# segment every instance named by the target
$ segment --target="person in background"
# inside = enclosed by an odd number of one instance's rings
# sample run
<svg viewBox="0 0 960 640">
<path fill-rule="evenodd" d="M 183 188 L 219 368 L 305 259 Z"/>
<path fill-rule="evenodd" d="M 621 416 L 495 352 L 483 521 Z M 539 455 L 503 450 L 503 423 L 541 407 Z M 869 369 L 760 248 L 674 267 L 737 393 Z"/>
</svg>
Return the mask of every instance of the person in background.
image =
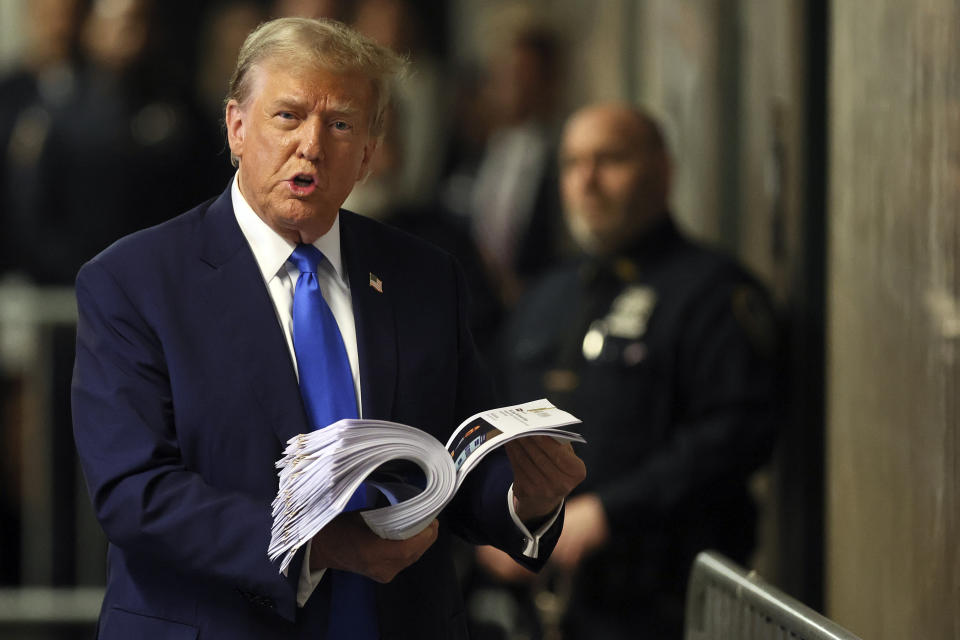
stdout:
<svg viewBox="0 0 960 640">
<path fill-rule="evenodd" d="M 581 418 L 587 445 L 579 451 L 592 473 L 568 501 L 563 532 L 548 565 L 549 580 L 534 577 L 494 549 L 479 549 L 478 561 L 498 583 L 513 583 L 516 593 L 546 592 L 565 605 L 564 616 L 547 621 L 560 627 L 564 640 L 681 639 L 686 580 L 696 553 L 709 547 L 746 565 L 754 548 L 757 510 L 748 488 L 748 478 L 769 458 L 778 426 L 777 344 L 774 314 L 763 287 L 733 260 L 686 238 L 673 221 L 668 202 L 672 166 L 657 122 L 642 111 L 626 104 L 595 104 L 578 110 L 565 125 L 560 152 L 560 177 L 566 222 L 583 255 L 578 260 L 554 270 L 526 294 L 505 328 L 503 377 L 509 399 L 544 396 Z"/>
<path fill-rule="evenodd" d="M 493 58 L 486 76 L 485 94 L 492 124 L 471 190 L 468 212 L 475 240 L 504 304 L 512 308 L 530 281 L 559 258 L 564 243 L 562 226 L 554 215 L 558 207 L 556 181 L 556 124 L 558 86 L 561 70 L 561 43 L 557 35 L 548 28 L 531 23 L 515 30 Z"/>
<path fill-rule="evenodd" d="M 470 212 L 473 187 L 489 136 L 494 126 L 492 109 L 488 108 L 485 70 L 477 63 L 460 63 L 452 72 L 447 87 L 451 104 L 452 122 L 442 155 L 438 196 L 446 209 L 454 216 L 468 224 Z"/>
<path fill-rule="evenodd" d="M 160 221 L 204 196 L 213 175 L 224 175 L 217 160 L 216 128 L 207 124 L 192 99 L 192 88 L 177 85 L 173 70 L 166 69 L 164 51 L 159 45 L 165 34 L 157 4 L 150 0 L 93 0 L 81 28 L 79 41 L 84 63 L 77 71 L 74 91 L 45 119 L 45 135 L 37 143 L 28 162 L 19 164 L 15 196 L 7 213 L 10 237 L 18 246 L 17 269 L 37 284 L 71 285 L 81 264 L 121 236 Z"/>
<path fill-rule="evenodd" d="M 396 86 L 394 93 L 394 107 L 400 116 L 395 118 L 394 133 L 400 141 L 396 148 L 400 155 L 396 169 L 396 196 L 404 205 L 424 207 L 432 206 L 435 201 L 443 148 L 446 140 L 449 121 L 442 66 L 423 38 L 423 23 L 418 13 L 408 0 L 360 0 L 355 3 L 352 24 L 359 32 L 406 57 L 409 62 L 410 73 Z"/>
<path fill-rule="evenodd" d="M 416 536 L 402 541 L 378 539 L 356 510 L 346 510 L 302 546 L 286 576 L 267 557 L 278 478 L 275 466 L 289 438 L 344 418 L 386 419 L 417 426 L 442 440 L 457 423 L 492 404 L 491 384 L 478 362 L 467 322 L 467 292 L 461 271 L 451 256 L 390 227 L 339 208 L 357 182 L 366 175 L 381 136 L 390 83 L 403 65 L 395 54 L 337 22 L 285 17 L 257 27 L 241 48 L 225 105 L 227 139 L 237 171 L 220 196 L 162 224 L 123 238 L 82 267 L 77 279 L 78 321 L 73 396 L 75 442 L 94 508 L 109 540 L 109 576 L 99 624 L 99 638 L 300 638 L 365 640 L 379 637 L 445 640 L 467 636 L 451 553 L 452 534 L 499 547 L 532 570 L 543 566 L 562 528 L 563 500 L 586 473 L 571 447 L 547 437 L 524 438 L 483 459 L 439 518 Z"/>
<path fill-rule="evenodd" d="M 222 119 L 223 97 L 235 64 L 237 54 L 245 38 L 255 27 L 268 18 L 268 12 L 261 0 L 221 0 L 204 12 L 200 34 L 201 45 L 200 62 L 195 81 L 198 101 L 209 122 L 219 123 Z"/>
<path fill-rule="evenodd" d="M 74 102 L 78 86 L 82 27 L 89 3 L 82 0 L 39 0 L 26 4 L 26 46 L 20 66 L 0 80 L 0 227 L 0 272 L 23 271 L 22 265 L 32 247 L 25 243 L 24 233 L 31 227 L 31 187 L 36 178 L 38 164 L 51 132 L 51 122 Z"/>
<path fill-rule="evenodd" d="M 461 265 L 470 294 L 469 324 L 479 353 L 483 357 L 489 356 L 502 319 L 502 309 L 469 231 L 460 219 L 448 212 L 437 195 L 425 201 L 413 200 L 404 197 L 403 166 L 407 161 L 404 152 L 403 126 L 399 126 L 405 114 L 396 103 L 388 109 L 386 116 L 386 129 L 371 161 L 369 174 L 366 179 L 357 184 L 344 203 L 344 208 L 378 220 L 421 238 L 453 255 Z"/>
<path fill-rule="evenodd" d="M 83 0 L 37 0 L 23 3 L 25 46 L 19 65 L 0 79 L 0 281 L 21 282 L 31 276 L 24 267 L 24 261 L 45 248 L 23 235 L 33 213 L 25 206 L 27 191 L 36 175 L 35 169 L 50 135 L 52 121 L 73 102 L 78 86 L 81 29 L 89 3 Z M 29 406 L 25 399 L 30 383 L 17 367 L 8 368 L 0 362 L 0 585 L 18 585 L 22 579 L 21 567 L 24 557 L 21 541 L 22 514 L 28 495 L 24 494 L 22 444 L 27 432 L 23 420 Z M 56 329 L 51 332 L 54 343 L 51 348 L 58 358 L 59 372 L 68 371 L 72 363 L 72 336 Z M 58 443 L 53 446 L 66 470 L 62 473 L 50 473 L 52 490 L 68 489 L 72 448 Z M 53 517 L 68 530 L 74 523 L 72 505 L 58 494 Z M 67 582 L 72 570 L 65 554 L 57 553 L 52 577 L 59 585 Z M 58 399 L 50 410 L 56 417 L 62 417 L 67 403 L 62 389 L 55 387 L 56 378 L 49 386 Z"/>
</svg>

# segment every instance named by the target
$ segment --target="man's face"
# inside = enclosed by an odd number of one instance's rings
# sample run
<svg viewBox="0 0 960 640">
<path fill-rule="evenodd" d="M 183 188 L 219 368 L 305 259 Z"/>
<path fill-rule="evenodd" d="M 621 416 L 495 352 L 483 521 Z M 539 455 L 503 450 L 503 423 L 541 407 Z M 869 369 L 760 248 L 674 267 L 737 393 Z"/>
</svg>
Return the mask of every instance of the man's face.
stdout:
<svg viewBox="0 0 960 640">
<path fill-rule="evenodd" d="M 561 149 L 561 189 L 567 221 L 573 236 L 585 251 L 601 254 L 613 252 L 628 244 L 665 213 L 668 172 L 666 155 L 650 148 L 646 127 L 632 112 L 620 107 L 596 107 L 586 109 L 574 115 L 566 126 Z"/>
<path fill-rule="evenodd" d="M 250 94 L 242 105 L 232 101 L 227 105 L 226 119 L 229 144 L 234 155 L 239 158 L 239 184 L 241 192 L 254 210 L 275 231 L 294 242 L 311 242 L 328 231 L 339 209 L 358 179 L 363 177 L 376 146 L 376 140 L 370 133 L 374 101 L 372 82 L 358 75 L 342 75 L 321 69 L 292 68 L 281 63 L 269 61 L 252 69 Z"/>
</svg>

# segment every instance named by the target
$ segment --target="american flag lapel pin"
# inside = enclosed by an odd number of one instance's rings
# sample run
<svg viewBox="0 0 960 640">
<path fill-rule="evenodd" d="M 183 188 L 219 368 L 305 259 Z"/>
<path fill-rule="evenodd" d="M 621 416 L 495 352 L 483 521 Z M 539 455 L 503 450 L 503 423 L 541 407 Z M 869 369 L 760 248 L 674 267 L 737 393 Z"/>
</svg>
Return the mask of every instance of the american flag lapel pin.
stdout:
<svg viewBox="0 0 960 640">
<path fill-rule="evenodd" d="M 383 284 L 381 279 L 377 276 L 371 272 L 369 275 L 369 286 L 375 290 L 379 293 L 383 293 Z"/>
</svg>

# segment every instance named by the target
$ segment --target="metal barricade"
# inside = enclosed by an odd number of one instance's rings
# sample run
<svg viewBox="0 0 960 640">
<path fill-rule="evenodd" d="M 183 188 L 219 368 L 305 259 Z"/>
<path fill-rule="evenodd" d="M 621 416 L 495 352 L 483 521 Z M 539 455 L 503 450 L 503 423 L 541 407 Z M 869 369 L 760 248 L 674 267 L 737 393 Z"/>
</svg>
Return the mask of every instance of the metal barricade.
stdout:
<svg viewBox="0 0 960 640">
<path fill-rule="evenodd" d="M 687 593 L 684 640 L 860 640 L 859 637 L 760 579 L 755 572 L 749 572 L 718 553 L 707 551 L 699 553 L 693 564 Z"/>
<path fill-rule="evenodd" d="M 71 287 L 37 287 L 25 282 L 7 279 L 0 283 L 0 388 L 4 394 L 0 426 L 4 448 L 0 453 L 0 465 L 7 495 L 12 493 L 20 531 L 18 548 L 3 551 L 17 553 L 17 579 L 13 581 L 3 575 L 6 588 L 0 589 L 0 638 L 88 637 L 98 614 L 104 581 L 106 541 L 94 517 L 76 459 L 69 413 L 69 385 L 76 318 L 74 293 Z M 55 635 L 45 634 L 44 628 L 59 630 Z M 70 634 L 70 629 L 85 629 L 84 633 Z"/>
</svg>

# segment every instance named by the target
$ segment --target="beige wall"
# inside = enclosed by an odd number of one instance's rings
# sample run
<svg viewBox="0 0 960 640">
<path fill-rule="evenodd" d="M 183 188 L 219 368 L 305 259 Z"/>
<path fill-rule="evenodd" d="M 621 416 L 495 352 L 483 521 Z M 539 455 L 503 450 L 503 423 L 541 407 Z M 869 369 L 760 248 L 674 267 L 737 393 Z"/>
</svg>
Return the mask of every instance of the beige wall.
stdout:
<svg viewBox="0 0 960 640">
<path fill-rule="evenodd" d="M 796 0 L 741 0 L 741 36 L 739 117 L 742 149 L 740 153 L 740 214 L 737 237 L 740 256 L 770 283 L 781 302 L 786 299 L 797 276 L 795 270 L 802 249 L 805 175 L 803 164 L 805 145 L 804 41 L 802 1 Z"/>
<path fill-rule="evenodd" d="M 721 35 L 721 13 L 729 2 L 690 0 L 649 0 L 642 2 L 637 29 L 640 81 L 635 100 L 648 107 L 663 124 L 675 162 L 672 207 L 681 226 L 702 239 L 717 241 L 721 235 L 721 186 L 719 170 L 721 127 L 721 90 L 718 64 Z"/>
<path fill-rule="evenodd" d="M 832 3 L 830 172 L 827 479 L 828 483 L 827 600 L 830 616 L 871 640 L 960 638 L 960 471 L 958 467 L 960 415 L 960 150 L 960 4 L 954 0 L 845 0 Z"/>
<path fill-rule="evenodd" d="M 20 54 L 23 45 L 22 16 L 25 10 L 25 0 L 0 0 L 0 75 L 14 66 Z"/>
</svg>

